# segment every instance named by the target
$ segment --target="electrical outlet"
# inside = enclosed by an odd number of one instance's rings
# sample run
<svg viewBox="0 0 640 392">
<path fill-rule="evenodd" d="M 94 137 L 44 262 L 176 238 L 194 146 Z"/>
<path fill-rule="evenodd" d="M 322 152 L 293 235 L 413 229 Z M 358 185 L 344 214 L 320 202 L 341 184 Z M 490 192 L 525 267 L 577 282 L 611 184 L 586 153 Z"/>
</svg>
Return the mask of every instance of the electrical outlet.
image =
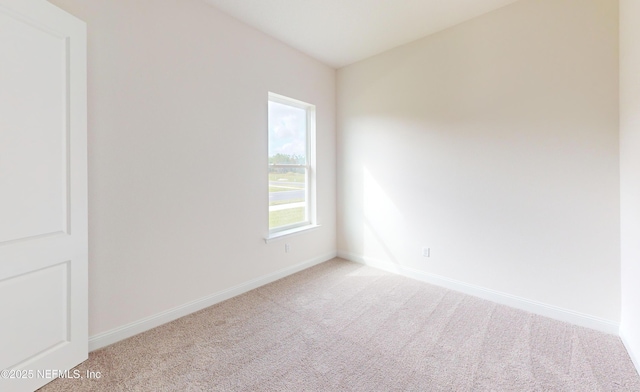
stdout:
<svg viewBox="0 0 640 392">
<path fill-rule="evenodd" d="M 290 249 L 290 246 L 287 242 L 285 245 L 285 253 L 289 253 Z"/>
<path fill-rule="evenodd" d="M 426 247 L 423 247 L 422 250 L 422 256 L 426 258 L 429 258 L 430 256 L 430 248 Z"/>
</svg>

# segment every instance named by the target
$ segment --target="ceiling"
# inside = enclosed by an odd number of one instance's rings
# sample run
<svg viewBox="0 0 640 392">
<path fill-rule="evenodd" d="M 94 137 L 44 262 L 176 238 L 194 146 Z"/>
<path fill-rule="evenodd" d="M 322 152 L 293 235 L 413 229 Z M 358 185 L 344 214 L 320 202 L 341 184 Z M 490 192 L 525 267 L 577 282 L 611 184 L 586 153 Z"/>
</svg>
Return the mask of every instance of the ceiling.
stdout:
<svg viewBox="0 0 640 392">
<path fill-rule="evenodd" d="M 339 68 L 460 23 L 467 20 L 517 1 L 518 0 L 204 0 L 210 4 L 242 21 L 335 68 Z"/>
</svg>

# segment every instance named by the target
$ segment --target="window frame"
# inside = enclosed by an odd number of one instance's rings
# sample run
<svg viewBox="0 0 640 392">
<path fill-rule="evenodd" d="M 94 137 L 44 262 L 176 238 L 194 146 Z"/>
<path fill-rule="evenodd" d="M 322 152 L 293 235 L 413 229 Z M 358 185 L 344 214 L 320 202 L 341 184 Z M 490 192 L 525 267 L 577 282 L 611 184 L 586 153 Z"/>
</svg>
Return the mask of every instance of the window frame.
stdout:
<svg viewBox="0 0 640 392">
<path fill-rule="evenodd" d="M 267 172 L 272 168 L 283 168 L 292 167 L 305 169 L 305 219 L 304 221 L 278 227 L 274 228 L 269 228 L 269 220 L 267 220 L 268 234 L 266 241 L 287 235 L 293 234 L 318 227 L 316 220 L 316 113 L 316 106 L 306 102 L 275 93 L 269 92 L 268 95 L 267 105 L 272 102 L 305 110 L 306 116 L 306 164 L 272 164 L 268 163 L 269 153 L 267 150 Z M 269 146 L 270 138 L 268 127 L 267 128 L 267 140 Z M 267 123 L 270 123 L 269 117 Z M 267 204 L 269 208 L 269 201 Z"/>
</svg>

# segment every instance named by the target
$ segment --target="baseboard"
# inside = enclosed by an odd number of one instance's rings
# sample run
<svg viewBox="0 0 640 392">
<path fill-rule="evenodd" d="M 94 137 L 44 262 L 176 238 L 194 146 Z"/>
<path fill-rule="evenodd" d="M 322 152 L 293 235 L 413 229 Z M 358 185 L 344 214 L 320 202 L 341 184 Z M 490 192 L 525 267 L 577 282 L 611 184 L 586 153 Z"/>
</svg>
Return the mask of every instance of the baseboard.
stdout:
<svg viewBox="0 0 640 392">
<path fill-rule="evenodd" d="M 336 251 L 326 254 L 274 272 L 205 297 L 157 314 L 125 325 L 90 337 L 89 342 L 89 351 L 93 351 L 133 336 L 213 305 L 298 272 L 336 257 Z"/>
<path fill-rule="evenodd" d="M 516 308 L 554 319 L 616 335 L 619 335 L 619 323 L 555 306 L 470 284 L 445 277 L 390 263 L 343 251 L 338 251 L 338 257 L 390 272 L 477 297 L 508 306 Z"/>
<path fill-rule="evenodd" d="M 636 352 L 635 352 L 630 344 L 628 339 L 627 339 L 625 331 L 621 327 L 620 332 L 620 337 L 630 358 L 636 369 L 636 370 L 640 376 L 640 356 L 639 358 Z"/>
</svg>

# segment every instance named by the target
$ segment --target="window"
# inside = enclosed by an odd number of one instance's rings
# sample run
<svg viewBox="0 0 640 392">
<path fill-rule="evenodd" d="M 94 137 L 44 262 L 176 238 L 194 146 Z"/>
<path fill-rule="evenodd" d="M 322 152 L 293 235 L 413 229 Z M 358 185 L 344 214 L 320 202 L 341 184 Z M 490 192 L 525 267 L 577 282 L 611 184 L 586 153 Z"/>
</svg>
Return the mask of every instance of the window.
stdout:
<svg viewBox="0 0 640 392">
<path fill-rule="evenodd" d="M 315 106 L 276 94 L 269 93 L 268 100 L 268 148 L 269 202 L 269 231 L 270 237 L 279 234 L 292 232 L 310 227 L 315 223 L 315 208 L 314 204 L 315 196 L 314 152 L 315 136 Z"/>
</svg>

